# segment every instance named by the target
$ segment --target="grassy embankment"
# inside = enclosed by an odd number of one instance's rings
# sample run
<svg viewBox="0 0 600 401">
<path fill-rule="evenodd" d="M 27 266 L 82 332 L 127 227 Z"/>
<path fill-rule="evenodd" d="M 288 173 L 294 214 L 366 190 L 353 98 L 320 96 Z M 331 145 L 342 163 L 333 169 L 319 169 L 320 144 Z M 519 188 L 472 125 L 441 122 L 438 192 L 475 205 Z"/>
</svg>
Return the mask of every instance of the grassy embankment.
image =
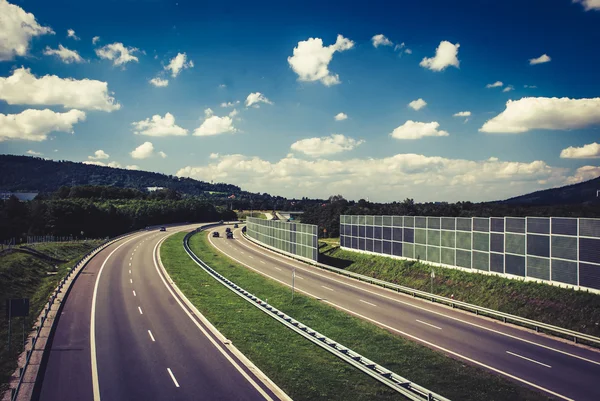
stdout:
<svg viewBox="0 0 600 401">
<path fill-rule="evenodd" d="M 240 220 L 244 220 L 248 217 L 252 217 L 256 218 L 265 219 L 267 218 L 264 212 L 260 211 L 253 211 L 252 213 L 249 211 L 245 211 L 243 212 L 237 212 L 238 219 Z"/>
<path fill-rule="evenodd" d="M 166 268 L 179 287 L 207 318 L 249 358 L 289 395 L 296 400 L 380 400 L 403 399 L 385 386 L 350 366 L 278 323 L 214 280 L 188 257 L 182 247 L 183 234 L 175 234 L 162 245 L 161 256 Z M 549 398 L 475 367 L 469 366 L 337 310 L 316 300 L 297 293 L 292 303 L 290 289 L 245 268 L 219 253 L 209 243 L 205 233 L 193 235 L 190 243 L 194 252 L 213 268 L 247 290 L 311 327 L 390 369 L 453 400 L 545 400 Z"/>
<path fill-rule="evenodd" d="M 50 295 L 58 283 L 67 273 L 74 263 L 91 250 L 103 242 L 101 241 L 82 242 L 53 243 L 37 244 L 31 248 L 52 258 L 66 262 L 58 262 L 58 269 L 52 262 L 36 256 L 16 252 L 9 254 L 0 255 L 0 300 L 4 308 L 5 299 L 14 298 L 30 298 L 30 314 L 25 320 L 25 337 L 27 337 L 31 328 Z M 8 353 L 8 323 L 4 311 L 0 315 L 0 395 L 7 387 L 8 381 L 17 366 L 17 359 L 23 348 L 22 344 L 23 326 L 21 317 L 12 319 L 11 349 Z"/>
<path fill-rule="evenodd" d="M 433 289 L 435 294 L 449 297 L 453 294 L 456 300 L 462 301 L 527 318 L 593 335 L 600 336 L 600 295 L 532 282 L 527 282 L 494 276 L 468 272 L 450 268 L 433 267 L 435 274 Z M 339 238 L 325 241 L 321 240 L 320 255 L 320 262 L 350 271 L 423 291 L 431 291 L 431 266 L 423 262 L 407 261 L 343 250 L 339 248 Z"/>
</svg>

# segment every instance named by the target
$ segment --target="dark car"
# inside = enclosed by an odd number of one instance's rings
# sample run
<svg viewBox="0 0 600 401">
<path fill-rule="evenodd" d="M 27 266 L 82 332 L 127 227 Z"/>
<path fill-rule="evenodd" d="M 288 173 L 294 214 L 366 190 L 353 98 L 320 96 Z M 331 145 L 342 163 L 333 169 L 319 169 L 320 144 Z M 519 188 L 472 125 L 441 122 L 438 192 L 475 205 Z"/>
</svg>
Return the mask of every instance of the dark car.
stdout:
<svg viewBox="0 0 600 401">
<path fill-rule="evenodd" d="M 166 231 L 166 228 L 164 227 L 160 227 L 160 231 Z"/>
<path fill-rule="evenodd" d="M 231 231 L 231 228 L 229 227 L 227 227 L 225 231 L 228 233 L 232 232 Z"/>
<path fill-rule="evenodd" d="M 236 224 L 234 224 L 234 228 L 239 228 L 239 226 L 236 222 Z"/>
<path fill-rule="evenodd" d="M 219 237 L 219 233 L 218 231 L 214 231 L 212 234 L 213 237 Z"/>
<path fill-rule="evenodd" d="M 234 237 L 232 232 L 227 232 L 227 239 L 233 239 Z"/>
</svg>

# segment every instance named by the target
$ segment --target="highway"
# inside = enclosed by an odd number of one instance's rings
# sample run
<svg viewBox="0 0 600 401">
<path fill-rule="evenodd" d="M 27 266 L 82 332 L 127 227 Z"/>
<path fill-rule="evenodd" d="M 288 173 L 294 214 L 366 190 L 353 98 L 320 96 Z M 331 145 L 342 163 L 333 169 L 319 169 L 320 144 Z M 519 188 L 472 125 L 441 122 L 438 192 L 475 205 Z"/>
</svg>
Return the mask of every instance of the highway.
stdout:
<svg viewBox="0 0 600 401">
<path fill-rule="evenodd" d="M 177 230 L 191 231 L 195 226 L 168 227 L 167 232 L 155 230 L 133 234 L 109 246 L 92 259 L 76 280 L 66 301 L 51 343 L 50 352 L 41 373 L 43 380 L 36 390 L 34 398 L 44 401 L 129 400 L 271 400 L 281 399 L 272 390 L 227 347 L 218 340 L 202 321 L 196 318 L 170 288 L 160 272 L 157 255 L 160 242 Z"/>
<path fill-rule="evenodd" d="M 562 340 L 543 335 L 521 328 L 415 298 L 373 285 L 335 274 L 291 259 L 260 247 L 241 236 L 241 229 L 234 230 L 234 239 L 224 239 L 224 228 L 218 228 L 221 234 L 220 238 L 209 237 L 212 244 L 222 252 L 249 268 L 291 287 L 292 269 L 296 269 L 295 289 L 347 312 L 385 328 L 393 333 L 409 338 L 457 359 L 479 366 L 554 396 L 559 399 L 572 400 L 600 400 L 600 390 L 597 381 L 600 376 L 600 352 Z"/>
</svg>

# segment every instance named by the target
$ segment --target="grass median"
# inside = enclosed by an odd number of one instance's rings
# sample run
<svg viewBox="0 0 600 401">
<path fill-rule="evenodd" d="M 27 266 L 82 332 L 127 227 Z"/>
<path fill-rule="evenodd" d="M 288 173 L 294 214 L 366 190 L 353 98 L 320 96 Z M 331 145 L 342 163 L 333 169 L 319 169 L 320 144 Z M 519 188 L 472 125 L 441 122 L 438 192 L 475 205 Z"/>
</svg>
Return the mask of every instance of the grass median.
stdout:
<svg viewBox="0 0 600 401">
<path fill-rule="evenodd" d="M 291 331 L 263 313 L 218 283 L 187 257 L 182 246 L 183 233 L 172 237 L 163 244 L 161 256 L 170 275 L 186 295 L 216 327 L 262 370 L 295 400 L 369 400 L 404 399 L 396 393 Z M 465 364 L 395 335 L 311 298 L 297 293 L 293 302 L 289 288 L 249 270 L 219 253 L 209 242 L 206 233 L 200 233 L 191 238 L 190 245 L 194 252 L 213 268 L 237 284 L 305 324 L 397 373 L 453 400 L 549 400 L 546 396 L 477 368 Z"/>
<path fill-rule="evenodd" d="M 600 337 L 600 295 L 545 284 L 509 279 L 498 276 L 473 273 L 451 268 L 433 267 L 435 274 L 433 282 L 433 292 L 438 295 L 449 297 L 454 294 L 454 299 L 503 312 Z M 395 259 L 383 256 L 370 255 L 339 249 L 339 238 L 337 243 L 322 241 L 320 249 L 320 262 L 360 274 L 427 292 L 431 292 L 431 274 L 432 266 L 422 262 Z"/>
</svg>

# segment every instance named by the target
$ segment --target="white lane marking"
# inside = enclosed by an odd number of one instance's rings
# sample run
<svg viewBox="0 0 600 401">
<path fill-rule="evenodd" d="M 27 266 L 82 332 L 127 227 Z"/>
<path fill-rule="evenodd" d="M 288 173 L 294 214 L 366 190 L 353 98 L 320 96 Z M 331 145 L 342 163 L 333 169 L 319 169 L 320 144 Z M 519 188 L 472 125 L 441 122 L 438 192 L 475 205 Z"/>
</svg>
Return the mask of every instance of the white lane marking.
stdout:
<svg viewBox="0 0 600 401">
<path fill-rule="evenodd" d="M 129 274 L 131 274 L 131 270 L 129 270 Z"/>
<path fill-rule="evenodd" d="M 141 307 L 138 306 L 138 309 L 141 315 L 143 315 L 143 313 Z"/>
<path fill-rule="evenodd" d="M 274 266 L 273 267 L 279 271 L 282 271 L 282 269 L 278 267 Z"/>
<path fill-rule="evenodd" d="M 262 254 L 276 261 L 290 264 L 294 263 L 297 268 L 306 272 L 347 286 L 353 288 L 399 303 L 434 314 L 475 327 L 520 341 L 562 354 L 591 363 L 596 365 L 600 365 L 600 361 L 593 360 L 574 354 L 529 340 L 510 334 L 480 325 L 476 323 L 468 321 L 433 310 L 391 297 L 378 292 L 372 291 L 360 286 L 354 285 L 317 272 L 318 268 L 312 268 L 315 270 L 310 270 L 305 267 L 306 265 L 300 262 L 296 262 L 292 260 L 286 261 L 264 253 Z M 380 287 L 374 284 L 359 282 L 367 286 L 374 287 L 381 291 L 396 293 L 394 291 Z M 249 249 L 253 249 L 249 246 L 242 242 L 238 242 L 243 246 Z M 348 280 L 356 281 L 358 280 L 347 277 Z M 264 249 L 270 253 L 274 253 L 272 250 Z M 512 327 L 516 329 L 520 329 L 517 325 Z M 238 263 L 243 263 L 236 259 Z"/>
<path fill-rule="evenodd" d="M 333 291 L 335 291 L 333 289 L 326 286 L 321 285 L 321 287 L 322 287 L 328 290 Z"/>
<path fill-rule="evenodd" d="M 434 328 L 440 330 L 441 330 L 443 329 L 439 327 L 423 321 L 416 319 L 416 321 L 423 324 Z"/>
<path fill-rule="evenodd" d="M 551 368 L 551 366 L 537 361 L 511 352 L 510 351 L 506 351 L 506 353 L 512 355 L 529 361 L 546 367 L 549 368 Z"/>
<path fill-rule="evenodd" d="M 301 279 L 304 280 L 304 278 L 300 276 L 296 275 L 295 274 L 295 278 Z"/>
<path fill-rule="evenodd" d="M 179 388 L 180 386 L 177 381 L 175 377 L 170 368 L 167 368 L 167 370 L 171 377 L 175 385 L 175 386 Z"/>
<path fill-rule="evenodd" d="M 130 266 L 133 264 L 130 262 L 129 265 Z"/>
<path fill-rule="evenodd" d="M 132 259 L 132 257 L 130 257 L 130 262 Z"/>
<path fill-rule="evenodd" d="M 133 284 L 132 278 L 131 280 L 130 278 L 130 283 Z"/>
<path fill-rule="evenodd" d="M 219 344 L 200 324 L 187 308 L 183 304 L 179 297 L 174 292 L 172 288 L 168 285 L 166 280 L 160 272 L 156 256 L 157 252 L 157 248 L 169 237 L 165 236 L 155 245 L 153 253 L 153 259 L 156 271 L 167 289 L 182 309 L 197 327 L 209 340 L 215 347 L 242 375 L 267 401 L 274 401 L 262 388 L 259 384 L 254 381 L 238 364 L 234 359 L 223 350 Z M 201 313 L 192 305 L 198 314 Z M 212 240 L 209 239 L 212 245 Z"/>
<path fill-rule="evenodd" d="M 133 290 L 133 293 L 134 297 L 137 296 L 135 290 Z"/>
<path fill-rule="evenodd" d="M 243 254 L 245 254 L 245 252 L 243 251 L 239 251 Z"/>
<path fill-rule="evenodd" d="M 376 307 L 378 306 L 374 304 L 364 300 L 360 299 L 359 301 L 366 304 L 370 305 L 374 307 Z"/>
<path fill-rule="evenodd" d="M 104 268 L 111 256 L 121 247 L 127 243 L 137 238 L 138 237 L 133 237 L 116 247 L 106 258 L 98 272 L 94 288 L 92 299 L 90 329 L 90 343 L 91 363 L 91 367 L 93 391 L 93 397 L 94 401 L 101 401 L 99 387 L 97 361 L 95 335 L 95 326 L 96 304 L 99 282 Z"/>
<path fill-rule="evenodd" d="M 576 401 L 546 388 L 523 379 L 501 370 L 478 361 L 425 340 L 392 327 L 376 320 L 360 314 L 327 300 L 322 299 L 322 301 L 358 317 L 376 324 L 405 336 L 421 342 L 432 347 L 456 356 L 465 360 L 486 368 L 503 375 L 548 393 L 565 400 L 570 401 Z M 291 285 L 250 266 L 231 256 L 228 256 L 241 264 L 286 286 L 291 287 Z M 296 290 L 314 298 L 321 298 L 309 292 L 296 287 Z"/>
<path fill-rule="evenodd" d="M 260 260 L 260 263 L 265 264 L 267 263 L 262 260 Z"/>
<path fill-rule="evenodd" d="M 254 257 L 250 255 L 249 254 L 249 258 L 254 259 Z"/>
<path fill-rule="evenodd" d="M 152 341 L 155 342 L 155 339 L 153 335 L 149 329 L 148 331 L 149 335 Z"/>
</svg>

